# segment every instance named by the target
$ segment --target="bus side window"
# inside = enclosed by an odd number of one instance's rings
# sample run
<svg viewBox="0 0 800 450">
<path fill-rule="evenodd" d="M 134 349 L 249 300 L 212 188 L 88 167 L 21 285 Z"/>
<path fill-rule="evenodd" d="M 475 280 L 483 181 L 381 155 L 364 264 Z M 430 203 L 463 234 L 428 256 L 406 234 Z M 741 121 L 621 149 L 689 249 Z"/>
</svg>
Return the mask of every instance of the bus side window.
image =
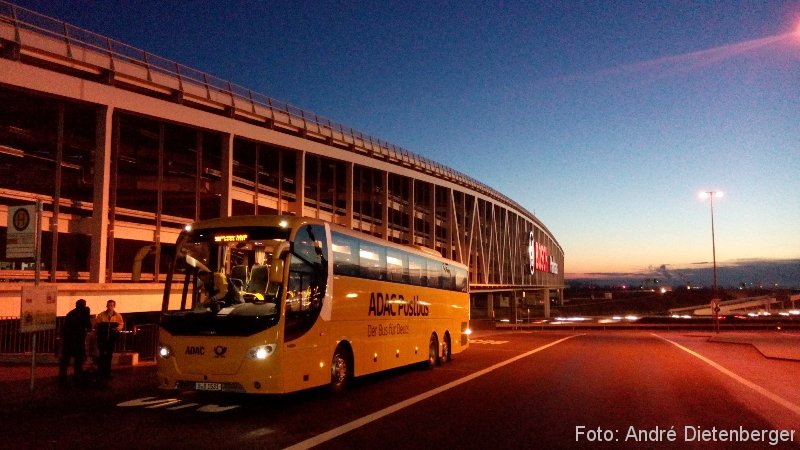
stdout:
<svg viewBox="0 0 800 450">
<path fill-rule="evenodd" d="M 440 280 L 441 278 L 441 288 L 448 290 L 455 290 L 455 281 L 454 268 L 444 262 L 441 266 L 442 270 Z"/>
<path fill-rule="evenodd" d="M 427 271 L 425 259 L 416 255 L 409 254 L 408 259 L 409 260 L 408 269 L 409 283 L 418 286 L 426 286 Z"/>
<path fill-rule="evenodd" d="M 408 255 L 404 252 L 392 249 L 387 249 L 386 257 L 387 269 L 387 279 L 394 282 L 407 283 L 408 275 Z"/>
<path fill-rule="evenodd" d="M 386 248 L 380 245 L 366 242 L 361 242 L 359 251 L 361 276 L 365 278 L 380 280 L 386 279 Z"/>
<path fill-rule="evenodd" d="M 357 240 L 342 234 L 332 232 L 332 241 L 333 239 L 332 249 L 334 264 L 334 273 L 338 275 L 359 276 L 359 265 L 358 261 L 359 245 Z"/>
<path fill-rule="evenodd" d="M 440 288 L 440 278 L 442 274 L 442 265 L 440 262 L 432 260 L 427 260 L 427 286 L 429 287 Z"/>
<path fill-rule="evenodd" d="M 455 290 L 462 292 L 466 292 L 468 284 L 467 281 L 467 275 L 468 275 L 466 271 L 460 268 L 453 268 L 455 276 Z"/>
<path fill-rule="evenodd" d="M 287 288 L 286 308 L 287 314 L 298 312 L 309 309 L 308 297 L 306 290 L 311 288 L 308 282 L 309 277 L 303 277 L 300 272 L 292 271 L 289 276 Z"/>
</svg>

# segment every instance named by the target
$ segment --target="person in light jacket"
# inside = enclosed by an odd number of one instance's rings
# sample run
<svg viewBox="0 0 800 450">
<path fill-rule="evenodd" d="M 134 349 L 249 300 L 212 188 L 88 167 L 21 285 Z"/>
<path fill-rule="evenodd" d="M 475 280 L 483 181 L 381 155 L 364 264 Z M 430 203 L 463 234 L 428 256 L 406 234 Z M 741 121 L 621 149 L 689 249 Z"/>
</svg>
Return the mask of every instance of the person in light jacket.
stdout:
<svg viewBox="0 0 800 450">
<path fill-rule="evenodd" d="M 98 314 L 95 319 L 96 323 L 96 334 L 98 349 L 98 376 L 103 380 L 111 380 L 111 364 L 114 347 L 120 332 L 124 329 L 124 320 L 121 314 L 115 311 L 116 302 L 111 299 L 107 301 L 106 310 Z"/>
</svg>

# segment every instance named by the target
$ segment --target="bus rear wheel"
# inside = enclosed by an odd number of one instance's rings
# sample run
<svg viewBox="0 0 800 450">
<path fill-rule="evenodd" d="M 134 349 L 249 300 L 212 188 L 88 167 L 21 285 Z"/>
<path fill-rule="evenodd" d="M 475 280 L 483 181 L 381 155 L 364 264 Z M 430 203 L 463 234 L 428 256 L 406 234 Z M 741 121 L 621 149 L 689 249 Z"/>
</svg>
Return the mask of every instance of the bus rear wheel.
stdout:
<svg viewBox="0 0 800 450">
<path fill-rule="evenodd" d="M 446 334 L 443 340 L 442 345 L 440 361 L 442 364 L 450 362 L 452 355 L 451 351 L 450 338 L 449 334 Z"/>
<path fill-rule="evenodd" d="M 341 347 L 336 349 L 333 356 L 331 366 L 331 378 L 330 387 L 333 392 L 338 393 L 344 391 L 350 383 L 353 375 L 352 357 L 349 351 Z"/>
</svg>

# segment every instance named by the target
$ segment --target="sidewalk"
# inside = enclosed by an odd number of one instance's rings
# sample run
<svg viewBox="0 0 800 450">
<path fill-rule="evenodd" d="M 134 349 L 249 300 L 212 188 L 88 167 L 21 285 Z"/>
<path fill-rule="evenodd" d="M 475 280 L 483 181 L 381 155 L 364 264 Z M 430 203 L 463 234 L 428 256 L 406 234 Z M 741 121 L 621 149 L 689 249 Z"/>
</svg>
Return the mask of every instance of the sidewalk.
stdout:
<svg viewBox="0 0 800 450">
<path fill-rule="evenodd" d="M 0 354 L 0 382 L 24 379 L 30 380 L 31 360 L 31 353 L 24 354 Z M 36 378 L 58 377 L 58 359 L 53 353 L 37 353 L 36 358 Z M 114 370 L 139 365 L 154 364 L 154 361 L 138 361 L 138 354 L 135 354 L 135 362 L 133 357 L 134 353 L 113 353 L 112 366 Z M 72 372 L 71 365 L 68 373 Z M 92 363 L 87 360 L 87 365 Z"/>
<path fill-rule="evenodd" d="M 800 333 L 794 332 L 723 332 L 711 336 L 709 341 L 719 343 L 738 344 L 751 345 L 759 351 L 764 357 L 778 359 L 800 361 Z"/>
<path fill-rule="evenodd" d="M 51 355 L 37 355 L 33 391 L 31 391 L 31 355 L 0 355 L 0 406 L 3 410 L 0 414 L 5 413 L 19 407 L 54 402 L 65 402 L 78 401 L 87 395 L 97 396 L 108 395 L 113 389 L 115 385 L 129 385 L 140 382 L 142 377 L 155 380 L 155 361 L 140 362 L 136 365 L 122 365 L 116 364 L 112 365 L 113 381 L 106 385 L 97 384 L 84 387 L 72 386 L 68 388 L 64 388 L 59 385 L 58 373 L 59 369 L 56 359 Z M 69 376 L 72 381 L 72 366 L 68 371 Z"/>
</svg>

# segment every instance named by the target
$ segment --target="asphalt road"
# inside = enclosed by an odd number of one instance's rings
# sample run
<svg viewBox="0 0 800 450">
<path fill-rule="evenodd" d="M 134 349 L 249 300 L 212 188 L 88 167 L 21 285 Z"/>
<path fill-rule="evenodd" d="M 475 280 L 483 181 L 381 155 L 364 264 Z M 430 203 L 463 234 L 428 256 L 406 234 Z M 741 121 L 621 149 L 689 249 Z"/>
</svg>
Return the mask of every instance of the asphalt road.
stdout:
<svg viewBox="0 0 800 450">
<path fill-rule="evenodd" d="M 116 374 L 111 390 L 77 389 L 63 391 L 47 386 L 32 400 L 1 405 L 0 448 L 257 448 L 272 449 L 312 447 L 336 449 L 639 448 L 800 448 L 800 362 L 766 358 L 750 346 L 710 343 L 707 337 L 675 332 L 622 331 L 618 332 L 510 332 L 481 335 L 463 355 L 432 372 L 415 366 L 361 379 L 348 391 L 337 396 L 320 389 L 287 396 L 251 397 L 190 392 L 179 394 L 155 389 L 155 367 L 142 367 Z"/>
</svg>

